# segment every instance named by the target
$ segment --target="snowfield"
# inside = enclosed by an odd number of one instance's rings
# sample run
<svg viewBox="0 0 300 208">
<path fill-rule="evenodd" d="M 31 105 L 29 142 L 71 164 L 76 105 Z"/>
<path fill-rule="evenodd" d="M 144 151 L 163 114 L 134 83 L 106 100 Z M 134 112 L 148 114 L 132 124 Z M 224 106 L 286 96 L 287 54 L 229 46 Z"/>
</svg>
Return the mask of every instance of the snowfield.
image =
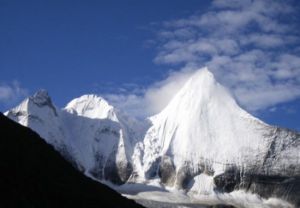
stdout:
<svg viewBox="0 0 300 208">
<path fill-rule="evenodd" d="M 123 195 L 140 203 L 147 207 L 154 208 L 164 207 L 173 208 L 208 208 L 214 205 L 222 205 L 233 206 L 237 208 L 294 208 L 295 206 L 283 200 L 278 199 L 274 198 L 265 199 L 256 194 L 247 193 L 247 192 L 240 190 L 229 193 L 211 193 L 196 195 L 192 193 L 186 193 L 182 191 L 166 189 L 160 186 L 156 182 L 148 184 L 125 184 L 121 186 L 113 186 L 112 184 L 108 184 L 113 188 L 123 194 Z"/>
</svg>

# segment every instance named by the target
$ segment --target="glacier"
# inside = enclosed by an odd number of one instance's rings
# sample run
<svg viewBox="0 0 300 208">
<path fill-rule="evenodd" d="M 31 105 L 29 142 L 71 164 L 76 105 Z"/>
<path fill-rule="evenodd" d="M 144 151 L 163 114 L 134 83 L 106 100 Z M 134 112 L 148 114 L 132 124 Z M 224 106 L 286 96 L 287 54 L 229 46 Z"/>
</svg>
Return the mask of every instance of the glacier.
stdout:
<svg viewBox="0 0 300 208">
<path fill-rule="evenodd" d="M 71 101 L 62 110 L 56 107 L 45 90 L 39 91 L 34 95 L 24 100 L 21 104 L 5 113 L 11 119 L 34 130 L 50 144 L 54 146 L 65 158 L 86 175 L 100 181 L 104 181 L 118 185 L 135 183 L 150 184 L 154 183 L 158 186 L 170 190 L 179 190 L 194 197 L 207 196 L 217 193 L 235 193 L 239 190 L 257 194 L 265 198 L 278 197 L 300 206 L 300 133 L 291 130 L 269 125 L 251 115 L 241 108 L 227 89 L 217 82 L 213 74 L 206 68 L 197 70 L 161 112 L 144 120 L 137 119 L 115 108 L 99 95 L 84 95 Z"/>
</svg>

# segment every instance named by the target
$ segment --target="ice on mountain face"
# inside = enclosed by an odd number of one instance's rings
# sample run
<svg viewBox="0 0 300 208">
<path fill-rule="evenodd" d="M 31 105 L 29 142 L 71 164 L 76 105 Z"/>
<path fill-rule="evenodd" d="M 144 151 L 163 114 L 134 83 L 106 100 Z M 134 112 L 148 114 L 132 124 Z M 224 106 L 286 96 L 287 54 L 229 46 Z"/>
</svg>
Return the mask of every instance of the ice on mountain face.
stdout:
<svg viewBox="0 0 300 208">
<path fill-rule="evenodd" d="M 85 95 L 73 100 L 63 109 L 57 109 L 45 91 L 40 91 L 33 96 L 23 101 L 20 105 L 6 113 L 8 117 L 38 132 L 47 142 L 51 144 L 77 165 L 86 175 L 102 180 L 108 180 L 114 183 L 120 184 L 127 181 L 134 182 L 149 182 L 158 181 L 171 189 L 182 189 L 191 194 L 208 194 L 212 192 L 231 192 L 237 189 L 245 189 L 268 197 L 273 195 L 280 196 L 289 193 L 288 199 L 295 202 L 300 194 L 300 157 L 300 137 L 298 133 L 268 125 L 241 109 L 227 90 L 218 83 L 211 72 L 206 68 L 197 71 L 174 97 L 163 111 L 144 122 L 135 119 L 116 109 L 102 98 L 96 95 Z"/>
<path fill-rule="evenodd" d="M 143 144 L 144 148 L 138 152 L 142 169 L 146 180 L 158 177 L 168 186 L 172 186 L 178 189 L 183 189 L 203 193 L 203 187 L 214 187 L 213 190 L 230 192 L 237 188 L 245 188 L 247 183 L 250 190 L 255 190 L 259 181 L 255 184 L 252 179 L 253 175 L 293 176 L 300 175 L 299 134 L 269 126 L 241 109 L 226 89 L 217 82 L 211 72 L 206 68 L 196 72 L 176 95 L 162 112 L 150 118 L 152 125 L 146 133 Z M 286 190 L 282 185 L 278 189 Z"/>
<path fill-rule="evenodd" d="M 156 158 L 166 155 L 170 156 L 173 160 L 174 164 L 177 168 L 184 167 L 187 163 L 195 169 L 194 172 L 200 171 L 196 166 L 200 164 L 204 164 L 210 160 L 214 160 L 213 167 L 215 174 L 223 172 L 223 164 L 242 164 L 246 162 L 250 165 L 256 165 L 256 162 L 260 162 L 256 158 L 262 157 L 268 146 L 268 140 L 263 138 L 263 134 L 268 126 L 257 119 L 251 116 L 240 108 L 225 89 L 219 84 L 215 80 L 211 72 L 205 69 L 195 73 L 189 81 L 185 85 L 175 96 L 166 108 L 159 114 L 151 118 L 153 125 L 148 131 L 144 141 L 145 147 L 143 161 L 146 173 L 150 168 Z"/>
<path fill-rule="evenodd" d="M 69 121 L 65 122 L 77 126 L 78 132 L 74 129 L 73 136 L 73 140 L 79 144 L 76 144 L 78 150 L 79 160 L 84 159 L 81 163 L 86 164 L 88 172 L 87 174 L 91 174 L 94 178 L 110 180 L 116 183 L 120 183 L 128 179 L 133 169 L 131 156 L 132 156 L 135 144 L 140 140 L 140 132 L 144 128 L 143 124 L 115 109 L 102 98 L 94 95 L 85 95 L 81 97 L 73 100 L 63 109 L 69 116 Z"/>
<path fill-rule="evenodd" d="M 28 126 L 39 133 L 46 141 L 52 145 L 57 148 L 61 148 L 64 144 L 60 138 L 65 137 L 65 133 L 60 124 L 58 112 L 56 108 L 53 104 L 48 94 L 45 90 L 41 90 L 32 96 L 26 99 L 18 106 L 5 113 L 8 117 L 25 126 Z"/>
<path fill-rule="evenodd" d="M 128 179 L 132 171 L 131 155 L 133 154 L 133 146 L 138 140 L 137 135 L 134 129 L 140 126 L 133 118 L 131 119 L 119 113 L 102 98 L 95 95 L 87 95 L 74 99 L 62 110 L 58 109 L 53 105 L 51 100 L 46 91 L 39 91 L 33 96 L 28 98 L 15 108 L 6 113 L 7 116 L 23 125 L 30 127 L 41 135 L 47 142 L 51 144 L 66 157 L 74 163 L 77 167 L 88 175 L 101 180 L 109 180 L 116 183 L 122 183 Z"/>
</svg>

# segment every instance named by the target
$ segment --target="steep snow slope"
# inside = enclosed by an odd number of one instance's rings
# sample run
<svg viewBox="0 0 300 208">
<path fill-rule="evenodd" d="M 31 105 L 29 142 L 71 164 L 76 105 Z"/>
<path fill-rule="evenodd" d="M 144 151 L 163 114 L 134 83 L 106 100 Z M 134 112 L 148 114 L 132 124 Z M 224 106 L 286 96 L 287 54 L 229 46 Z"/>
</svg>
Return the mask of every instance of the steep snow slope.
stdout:
<svg viewBox="0 0 300 208">
<path fill-rule="evenodd" d="M 67 126 L 66 129 L 72 129 L 69 134 L 71 138 L 70 141 L 72 141 L 76 147 L 76 160 L 79 164 L 83 164 L 87 174 L 90 174 L 96 178 L 101 179 L 106 179 L 116 183 L 120 183 L 127 180 L 132 171 L 131 155 L 133 154 L 133 147 L 137 140 L 138 139 L 133 129 L 134 125 L 139 126 L 135 120 L 125 119 L 123 115 L 106 102 L 103 98 L 95 95 L 85 95 L 73 100 L 64 108 L 64 122 Z"/>
<path fill-rule="evenodd" d="M 160 178 L 161 182 L 168 186 L 197 193 L 210 193 L 214 190 L 225 191 L 231 191 L 236 188 L 260 189 L 257 184 L 253 185 L 253 178 L 255 174 L 260 181 L 268 183 L 268 179 L 262 176 L 273 176 L 273 183 L 278 183 L 286 177 L 300 175 L 300 135 L 294 132 L 270 126 L 266 124 L 242 110 L 228 92 L 215 79 L 209 69 L 205 68 L 198 71 L 192 76 L 161 113 L 150 118 L 152 125 L 147 132 L 144 139 L 143 146 L 136 154 L 140 161 L 136 160 L 140 165 L 139 174 L 147 180 L 154 178 Z M 278 179 L 279 176 L 284 178 Z"/>
<path fill-rule="evenodd" d="M 0 113 L 0 165 L 1 169 L 0 178 L 1 189 L 0 200 L 0 208 L 12 207 L 19 207 L 23 208 L 27 207 L 37 207 L 50 208 L 57 207 L 72 208 L 76 207 L 81 208 L 110 207 L 108 208 L 141 208 L 143 207 L 126 198 L 104 185 L 96 182 L 80 173 L 53 149 L 53 147 L 45 143 L 35 132 L 12 121 Z"/>
<path fill-rule="evenodd" d="M 293 139 L 296 135 L 290 132 L 270 126 L 252 116 L 240 108 L 228 92 L 214 78 L 213 74 L 206 68 L 196 72 L 180 91 L 176 95 L 165 109 L 160 113 L 150 118 L 153 124 L 146 134 L 144 141 L 145 148 L 142 161 L 144 165 L 145 172 L 149 171 L 154 161 L 161 156 L 170 156 L 176 167 L 181 167 L 188 162 L 195 168 L 198 163 L 207 163 L 211 164 L 215 175 L 224 172 L 224 165 L 233 164 L 240 166 L 247 163 L 247 166 L 262 166 L 265 161 L 261 159 L 268 157 L 270 148 L 274 149 L 274 154 L 290 154 L 295 161 L 299 160 L 299 154 L 295 151 L 286 151 L 295 148 Z M 285 146 L 284 150 L 279 147 Z"/>
<path fill-rule="evenodd" d="M 153 161 L 159 156 L 166 155 L 172 157 L 175 167 L 182 167 L 186 161 L 190 161 L 194 167 L 201 162 L 202 163 L 206 160 L 213 160 L 217 162 L 212 164 L 215 172 L 223 172 L 223 165 L 228 163 L 241 164 L 247 162 L 248 165 L 257 165 L 252 163 L 260 162 L 255 158 L 262 158 L 268 149 L 269 139 L 263 136 L 267 131 L 268 126 L 250 115 L 241 109 L 225 89 L 215 81 L 213 74 L 206 69 L 199 71 L 191 78 L 163 111 L 157 115 L 151 118 L 153 125 L 148 131 L 145 138 L 145 153 L 143 159 L 144 166 L 146 171 L 150 168 Z"/>
<path fill-rule="evenodd" d="M 121 183 L 126 181 L 132 172 L 131 157 L 133 153 L 133 147 L 138 140 L 134 128 L 142 129 L 141 125 L 133 119 L 118 112 L 103 99 L 95 95 L 87 95 L 74 99 L 62 110 L 58 109 L 53 105 L 51 100 L 46 91 L 43 90 L 38 92 L 33 96 L 23 101 L 20 105 L 5 113 L 8 117 L 16 121 L 37 131 L 46 141 L 52 145 L 87 175 L 92 176 L 98 179 L 104 179 L 109 180 L 115 183 Z"/>
<path fill-rule="evenodd" d="M 62 138 L 66 137 L 66 133 L 63 128 L 63 124 L 61 122 L 61 114 L 60 110 L 55 107 L 52 102 L 46 90 L 40 90 L 32 96 L 26 99 L 18 106 L 12 109 L 5 113 L 9 118 L 25 126 L 27 126 L 33 129 L 39 133 L 41 137 L 45 138 L 47 142 L 53 145 L 57 149 L 61 149 L 65 144 Z"/>
</svg>

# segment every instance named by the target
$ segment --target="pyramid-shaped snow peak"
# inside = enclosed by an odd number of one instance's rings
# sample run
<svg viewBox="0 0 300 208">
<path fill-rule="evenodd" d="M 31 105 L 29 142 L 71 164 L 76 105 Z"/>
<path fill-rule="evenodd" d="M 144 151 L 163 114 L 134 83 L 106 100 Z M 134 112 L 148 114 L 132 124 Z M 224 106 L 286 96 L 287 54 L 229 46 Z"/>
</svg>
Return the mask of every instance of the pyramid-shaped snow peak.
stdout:
<svg viewBox="0 0 300 208">
<path fill-rule="evenodd" d="M 26 99 L 18 106 L 6 112 L 5 115 L 11 119 L 25 126 L 30 127 L 37 132 L 49 143 L 55 145 L 53 146 L 61 145 L 60 139 L 57 139 L 63 136 L 63 133 L 59 126 L 60 126 L 59 115 L 59 111 L 53 104 L 51 99 L 48 94 L 47 90 L 39 90 L 38 92 Z"/>
<path fill-rule="evenodd" d="M 34 95 L 29 97 L 23 101 L 20 105 L 6 112 L 5 114 L 10 114 L 10 116 L 16 118 L 13 120 L 17 120 L 17 117 L 23 114 L 24 119 L 29 119 L 30 117 L 29 115 L 34 115 L 40 111 L 50 111 L 47 113 L 52 113 L 57 116 L 56 108 L 53 104 L 51 99 L 46 90 L 38 90 Z M 16 113 L 19 112 L 17 116 Z M 25 114 L 27 114 L 27 118 Z"/>
<path fill-rule="evenodd" d="M 204 171 L 210 174 L 215 175 L 221 174 L 230 166 L 235 166 L 248 169 L 258 169 L 263 167 L 274 138 L 270 135 L 274 134 L 275 129 L 252 116 L 240 108 L 228 91 L 216 81 L 213 74 L 206 68 L 195 72 L 178 93 L 174 97 L 163 111 L 155 116 L 151 117 L 152 126 L 146 134 L 144 141 L 144 148 L 141 160 L 146 178 L 152 177 L 157 174 L 161 177 L 165 177 L 164 181 L 174 185 L 174 182 L 181 187 L 183 182 L 181 177 L 188 175 L 195 176 Z M 173 170 L 173 175 L 165 172 L 170 172 L 169 169 Z M 163 171 L 166 166 L 168 171 Z"/>
</svg>

